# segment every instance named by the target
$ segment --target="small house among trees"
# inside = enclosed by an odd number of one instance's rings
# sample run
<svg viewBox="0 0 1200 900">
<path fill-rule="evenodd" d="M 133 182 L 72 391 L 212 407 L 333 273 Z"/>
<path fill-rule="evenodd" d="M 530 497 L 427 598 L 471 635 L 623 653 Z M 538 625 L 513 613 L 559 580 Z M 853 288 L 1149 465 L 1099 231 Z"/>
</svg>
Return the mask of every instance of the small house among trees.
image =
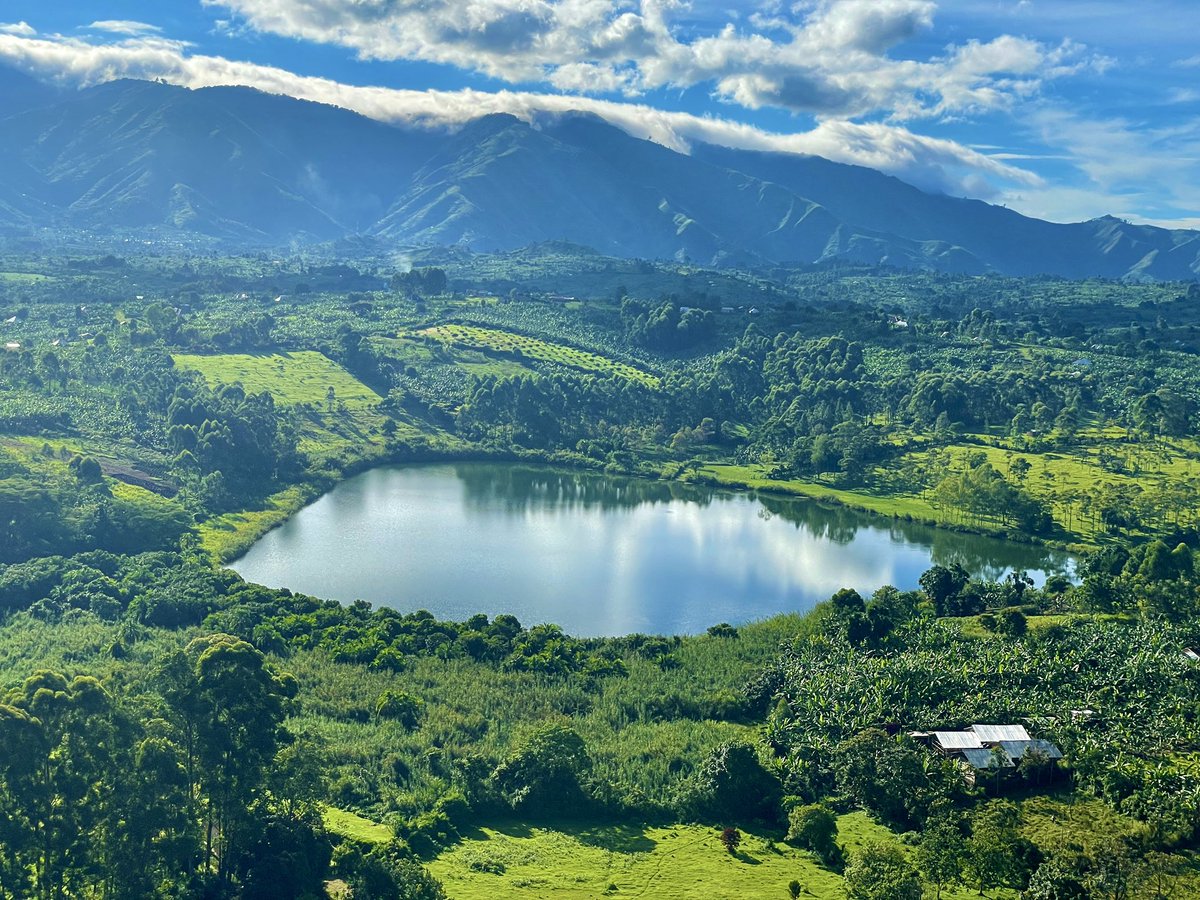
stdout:
<svg viewBox="0 0 1200 900">
<path fill-rule="evenodd" d="M 1045 764 L 1063 757 L 1062 751 L 1049 740 L 1032 738 L 1022 724 L 994 725 L 975 724 L 962 731 L 934 731 L 921 736 L 929 740 L 933 749 L 942 755 L 957 762 L 966 772 L 972 784 L 978 771 L 1014 769 L 1024 760 L 1027 765 L 1034 762 Z"/>
</svg>

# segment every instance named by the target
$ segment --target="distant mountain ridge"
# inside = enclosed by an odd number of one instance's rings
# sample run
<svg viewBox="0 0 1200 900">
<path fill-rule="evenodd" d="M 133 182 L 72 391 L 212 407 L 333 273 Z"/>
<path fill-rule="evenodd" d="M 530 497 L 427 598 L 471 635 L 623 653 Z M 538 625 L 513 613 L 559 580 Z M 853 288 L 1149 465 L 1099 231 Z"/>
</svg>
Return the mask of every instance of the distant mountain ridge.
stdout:
<svg viewBox="0 0 1200 900">
<path fill-rule="evenodd" d="M 697 145 L 689 156 L 636 138 L 590 114 L 569 114 L 535 126 L 507 115 L 484 116 L 451 133 L 393 127 L 342 109 L 236 87 L 193 90 L 147 81 L 116 81 L 80 91 L 59 91 L 11 70 L 0 69 L 0 227 L 171 228 L 260 245 L 367 235 L 402 246 L 461 245 L 476 250 L 508 250 L 546 240 L 570 241 L 615 256 L 688 259 L 703 264 L 804 264 L 839 261 L 961 272 L 1190 280 L 1200 276 L 1200 232 L 1137 226 L 1109 217 L 1074 224 L 1049 224 L 988 203 L 929 194 L 883 173 L 813 157 Z"/>
</svg>

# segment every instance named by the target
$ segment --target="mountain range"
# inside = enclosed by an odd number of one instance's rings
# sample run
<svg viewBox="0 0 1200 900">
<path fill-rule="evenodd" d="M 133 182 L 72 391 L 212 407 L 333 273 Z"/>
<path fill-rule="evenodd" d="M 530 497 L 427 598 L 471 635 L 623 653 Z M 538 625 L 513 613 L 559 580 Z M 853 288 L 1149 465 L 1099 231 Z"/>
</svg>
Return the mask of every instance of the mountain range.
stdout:
<svg viewBox="0 0 1200 900">
<path fill-rule="evenodd" d="M 546 240 L 567 240 L 614 256 L 685 259 L 708 265 L 852 263 L 973 273 L 1178 280 L 1200 278 L 1200 232 L 1135 225 L 1109 216 L 1074 224 L 1047 223 L 985 202 L 929 193 L 880 172 L 811 156 L 738 150 L 699 143 L 687 155 L 633 136 L 591 114 L 569 113 L 532 124 L 507 115 L 485 115 L 452 132 L 391 126 L 339 108 L 233 86 L 192 90 L 157 82 L 120 80 L 77 91 L 58 90 L 10 69 L 0 69 L 0 227 L 10 230 L 52 227 L 84 229 L 177 229 L 248 245 L 331 240 L 363 234 L 399 247 L 462 246 L 481 251 L 508 250 Z"/>
</svg>

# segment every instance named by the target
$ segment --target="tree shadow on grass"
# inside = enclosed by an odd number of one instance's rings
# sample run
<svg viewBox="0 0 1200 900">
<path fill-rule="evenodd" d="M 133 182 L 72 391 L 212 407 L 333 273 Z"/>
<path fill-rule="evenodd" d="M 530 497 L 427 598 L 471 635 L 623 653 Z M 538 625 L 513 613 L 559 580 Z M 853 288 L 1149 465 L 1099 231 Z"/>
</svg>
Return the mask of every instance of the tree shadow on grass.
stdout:
<svg viewBox="0 0 1200 900">
<path fill-rule="evenodd" d="M 637 825 L 619 824 L 579 827 L 572 829 L 573 836 L 583 844 L 619 853 L 648 853 L 655 849 L 657 842 L 647 836 L 643 827 Z"/>
<path fill-rule="evenodd" d="M 762 861 L 755 857 L 751 856 L 747 853 L 743 851 L 739 851 L 733 854 L 738 861 L 748 865 L 761 865 Z"/>
<path fill-rule="evenodd" d="M 459 829 L 460 841 L 485 841 L 489 839 L 488 833 L 484 831 L 482 826 L 478 824 L 473 824 Z"/>
<path fill-rule="evenodd" d="M 524 822 L 516 821 L 508 821 L 496 824 L 490 824 L 489 827 L 496 832 L 512 838 L 527 838 L 532 837 L 533 832 L 530 826 Z"/>
</svg>

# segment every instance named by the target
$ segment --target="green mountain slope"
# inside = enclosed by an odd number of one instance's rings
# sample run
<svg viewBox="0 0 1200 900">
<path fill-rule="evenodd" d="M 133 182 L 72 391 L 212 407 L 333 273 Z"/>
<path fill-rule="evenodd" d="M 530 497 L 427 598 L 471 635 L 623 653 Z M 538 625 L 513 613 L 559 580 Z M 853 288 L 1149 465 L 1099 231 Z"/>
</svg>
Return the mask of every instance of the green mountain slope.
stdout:
<svg viewBox="0 0 1200 900">
<path fill-rule="evenodd" d="M 546 240 L 566 240 L 617 256 L 688 259 L 707 264 L 852 262 L 959 272 L 1190 279 L 1200 274 L 1200 233 L 1136 226 L 1108 217 L 1071 225 L 1042 222 L 990 204 L 929 193 L 882 173 L 812 157 L 699 146 L 687 155 L 638 139 L 592 115 L 573 113 L 529 124 L 507 115 L 485 116 L 452 133 L 389 126 L 338 108 L 232 87 L 193 91 L 154 82 L 119 81 L 76 92 L 59 92 L 12 71 L 0 71 L 0 227 L 167 228 L 265 244 L 369 235 L 397 246 L 459 245 L 478 250 L 511 249 Z"/>
</svg>

